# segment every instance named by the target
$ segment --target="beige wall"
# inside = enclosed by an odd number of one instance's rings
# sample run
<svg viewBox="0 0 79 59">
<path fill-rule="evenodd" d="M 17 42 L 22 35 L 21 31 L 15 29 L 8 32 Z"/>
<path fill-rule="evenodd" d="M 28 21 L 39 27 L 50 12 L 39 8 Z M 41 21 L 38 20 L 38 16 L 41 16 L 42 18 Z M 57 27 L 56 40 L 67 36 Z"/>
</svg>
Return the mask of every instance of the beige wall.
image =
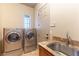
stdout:
<svg viewBox="0 0 79 59">
<path fill-rule="evenodd" d="M 14 4 L 0 4 L 1 6 L 2 11 L 1 9 L 2 15 L 1 13 L 2 16 L 2 20 L 1 18 L 2 22 L 2 27 L 3 27 L 7 28 L 5 27 L 13 28 L 23 28 L 24 26 L 23 22 L 24 20 L 23 19 L 24 15 L 28 15 L 31 16 L 32 20 L 31 18 L 31 23 L 32 23 L 31 27 L 34 27 L 34 9 L 24 5 L 20 4 L 16 4 L 12 3 Z"/>
<path fill-rule="evenodd" d="M 2 17 L 2 9 L 0 4 L 0 41 L 2 38 L 2 19 L 1 21 Z"/>
<path fill-rule="evenodd" d="M 55 22 L 56 27 L 54 28 L 53 29 L 53 35 L 63 37 L 65 37 L 66 33 L 69 32 L 69 34 L 73 40 L 75 40 L 79 41 L 79 4 L 52 4 L 52 14 L 53 14 L 51 19 L 53 19 L 50 21 Z"/>
<path fill-rule="evenodd" d="M 2 4 L 4 3 L 0 4 L 0 38 L 1 40 L 3 36 L 2 31 L 3 33 L 3 28 L 24 28 L 24 20 L 23 19 L 24 15 L 28 15 L 31 16 L 31 28 L 34 28 L 34 24 L 35 26 L 34 21 L 34 8 L 29 7 L 21 4 L 11 3 L 13 4 L 8 3 Z"/>
</svg>

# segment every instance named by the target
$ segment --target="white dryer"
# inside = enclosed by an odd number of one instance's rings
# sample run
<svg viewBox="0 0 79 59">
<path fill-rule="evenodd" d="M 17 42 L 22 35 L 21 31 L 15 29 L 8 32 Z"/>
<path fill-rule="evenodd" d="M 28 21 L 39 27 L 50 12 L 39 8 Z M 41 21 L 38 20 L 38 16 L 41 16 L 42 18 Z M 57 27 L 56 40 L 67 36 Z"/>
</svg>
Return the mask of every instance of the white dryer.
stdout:
<svg viewBox="0 0 79 59">
<path fill-rule="evenodd" d="M 3 46 L 4 52 L 3 50 L 3 55 L 8 55 L 8 56 L 12 55 L 13 56 L 22 55 L 23 51 L 22 47 L 23 33 L 23 29 L 17 28 L 16 29 L 10 28 L 4 28 L 3 31 Z"/>
<path fill-rule="evenodd" d="M 27 53 L 32 51 L 36 49 L 37 47 L 37 34 L 36 29 L 24 29 L 24 53 Z"/>
</svg>

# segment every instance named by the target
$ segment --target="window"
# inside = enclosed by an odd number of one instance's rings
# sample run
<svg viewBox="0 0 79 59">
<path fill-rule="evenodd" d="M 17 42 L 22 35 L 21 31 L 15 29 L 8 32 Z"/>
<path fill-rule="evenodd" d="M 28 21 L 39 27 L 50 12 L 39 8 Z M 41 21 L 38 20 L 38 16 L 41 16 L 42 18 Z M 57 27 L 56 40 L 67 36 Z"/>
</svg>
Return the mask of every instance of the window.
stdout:
<svg viewBox="0 0 79 59">
<path fill-rule="evenodd" d="M 24 28 L 28 29 L 29 27 L 30 29 L 30 16 L 26 16 L 28 15 L 24 16 Z"/>
</svg>

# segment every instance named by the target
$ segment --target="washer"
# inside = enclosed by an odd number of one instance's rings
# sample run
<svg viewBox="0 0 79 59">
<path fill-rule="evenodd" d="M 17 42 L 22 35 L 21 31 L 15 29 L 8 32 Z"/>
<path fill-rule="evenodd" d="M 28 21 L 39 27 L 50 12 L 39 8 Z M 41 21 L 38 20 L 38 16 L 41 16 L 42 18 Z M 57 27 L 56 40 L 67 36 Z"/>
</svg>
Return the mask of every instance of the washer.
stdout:
<svg viewBox="0 0 79 59">
<path fill-rule="evenodd" d="M 23 33 L 23 29 L 17 28 L 16 29 L 10 28 L 4 28 L 3 31 L 3 48 L 4 46 L 3 50 L 4 48 L 3 55 L 9 55 L 10 57 L 10 55 L 14 56 L 15 54 L 15 56 L 20 55 L 22 55 L 23 51 L 22 47 Z"/>
<path fill-rule="evenodd" d="M 24 29 L 24 53 L 27 53 L 32 51 L 36 49 L 37 47 L 37 34 L 36 29 Z"/>
</svg>

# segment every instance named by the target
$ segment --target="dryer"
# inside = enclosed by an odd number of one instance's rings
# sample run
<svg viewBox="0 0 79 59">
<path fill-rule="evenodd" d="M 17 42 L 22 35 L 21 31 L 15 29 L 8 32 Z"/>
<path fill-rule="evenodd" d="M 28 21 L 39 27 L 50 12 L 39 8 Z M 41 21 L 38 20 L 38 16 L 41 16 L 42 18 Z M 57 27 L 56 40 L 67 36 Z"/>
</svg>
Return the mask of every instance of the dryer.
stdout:
<svg viewBox="0 0 79 59">
<path fill-rule="evenodd" d="M 24 29 L 24 53 L 27 53 L 32 51 L 36 49 L 37 47 L 37 34 L 36 29 Z"/>
<path fill-rule="evenodd" d="M 4 46 L 3 50 L 4 48 L 3 55 L 8 55 L 8 56 L 12 55 L 13 56 L 22 55 L 23 53 L 22 45 L 23 35 L 23 29 L 17 28 L 16 29 L 10 28 L 4 28 L 3 31 L 3 48 Z"/>
</svg>

